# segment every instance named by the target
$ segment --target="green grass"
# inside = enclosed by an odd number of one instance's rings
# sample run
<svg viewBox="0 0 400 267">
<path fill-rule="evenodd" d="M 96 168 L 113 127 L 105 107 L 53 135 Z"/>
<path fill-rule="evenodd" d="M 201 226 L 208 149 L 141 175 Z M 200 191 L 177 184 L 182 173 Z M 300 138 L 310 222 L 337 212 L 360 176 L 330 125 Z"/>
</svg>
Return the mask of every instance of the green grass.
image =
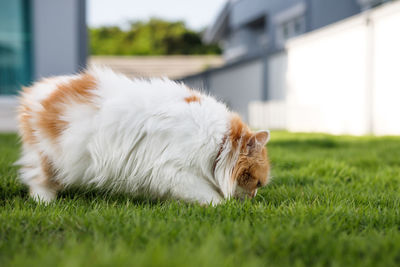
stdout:
<svg viewBox="0 0 400 267">
<path fill-rule="evenodd" d="M 217 207 L 203 207 L 185 204 L 174 201 L 154 202 L 121 196 L 106 196 L 92 192 L 67 191 L 61 194 L 57 201 L 48 206 L 38 205 L 28 199 L 27 189 L 16 180 L 17 168 L 10 165 L 18 156 L 18 143 L 15 135 L 0 135 L 0 265 L 27 266 L 87 266 L 91 265 L 110 266 L 314 266 L 395 266 L 400 264 L 400 137 L 338 137 L 316 134 L 294 134 L 274 132 L 268 149 L 273 167 L 274 181 L 252 201 L 240 202 L 232 201 Z"/>
</svg>

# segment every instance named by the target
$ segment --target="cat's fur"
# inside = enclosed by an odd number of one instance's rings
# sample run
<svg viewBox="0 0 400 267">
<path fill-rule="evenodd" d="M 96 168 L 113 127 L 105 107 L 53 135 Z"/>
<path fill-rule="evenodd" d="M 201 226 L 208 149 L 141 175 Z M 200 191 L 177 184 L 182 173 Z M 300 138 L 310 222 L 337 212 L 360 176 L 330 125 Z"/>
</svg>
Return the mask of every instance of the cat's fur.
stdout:
<svg viewBox="0 0 400 267">
<path fill-rule="evenodd" d="M 95 69 L 73 76 L 64 76 L 45 79 L 28 88 L 24 88 L 20 98 L 19 115 L 19 128 L 23 144 L 22 156 L 18 162 L 22 166 L 20 170 L 20 179 L 30 187 L 30 194 L 33 198 L 47 202 L 53 200 L 60 189 L 70 186 L 92 186 L 115 192 L 123 192 L 135 195 L 146 195 L 157 198 L 169 197 L 194 202 L 215 204 L 234 196 L 255 196 L 258 187 L 265 186 L 268 180 L 269 166 L 265 145 L 269 139 L 269 131 L 252 133 L 236 114 L 229 112 L 225 105 L 211 97 L 190 89 L 184 85 L 166 79 L 132 80 L 106 69 Z"/>
</svg>

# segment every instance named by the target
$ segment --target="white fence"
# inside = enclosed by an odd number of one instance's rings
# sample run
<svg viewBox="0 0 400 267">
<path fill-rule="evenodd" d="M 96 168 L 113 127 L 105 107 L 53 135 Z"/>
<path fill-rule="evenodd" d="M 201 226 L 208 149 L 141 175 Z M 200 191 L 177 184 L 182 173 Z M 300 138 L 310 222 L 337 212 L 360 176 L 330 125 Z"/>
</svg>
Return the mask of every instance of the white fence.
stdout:
<svg viewBox="0 0 400 267">
<path fill-rule="evenodd" d="M 282 101 L 270 101 L 268 102 L 251 102 L 249 105 L 249 124 L 254 128 L 260 129 L 281 130 L 287 128 L 286 121 L 286 112 L 287 110 L 286 103 Z"/>
<path fill-rule="evenodd" d="M 3 96 L 1 97 L 0 98 L 0 132 L 13 132 L 17 131 L 17 127 L 16 118 L 17 114 L 16 110 L 17 106 L 17 102 L 18 102 L 16 97 L 11 96 L 7 97 Z"/>
<path fill-rule="evenodd" d="M 292 40 L 287 44 L 287 73 L 281 76 L 286 87 L 286 104 L 278 106 L 268 102 L 263 104 L 257 103 L 250 105 L 251 114 L 250 118 L 251 126 L 259 128 L 274 128 L 281 125 L 285 122 L 285 129 L 292 131 L 317 132 L 325 132 L 335 134 L 346 134 L 361 135 L 365 134 L 388 135 L 400 135 L 400 0 L 377 8 Z M 280 116 L 285 113 L 286 117 L 280 120 L 271 118 L 271 116 Z"/>
</svg>

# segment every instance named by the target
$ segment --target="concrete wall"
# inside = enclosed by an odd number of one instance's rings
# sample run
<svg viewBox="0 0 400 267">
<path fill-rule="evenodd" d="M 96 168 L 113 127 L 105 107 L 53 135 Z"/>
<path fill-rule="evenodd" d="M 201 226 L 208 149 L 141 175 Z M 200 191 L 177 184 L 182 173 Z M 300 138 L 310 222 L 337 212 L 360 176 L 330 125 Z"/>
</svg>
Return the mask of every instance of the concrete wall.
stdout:
<svg viewBox="0 0 400 267">
<path fill-rule="evenodd" d="M 260 58 L 237 64 L 236 64 L 200 74 L 195 76 L 185 78 L 183 80 L 187 85 L 199 90 L 204 91 L 214 96 L 218 99 L 226 103 L 233 111 L 237 112 L 246 120 L 248 120 L 248 104 L 252 101 L 256 101 L 262 99 L 263 95 L 264 60 Z"/>
<path fill-rule="evenodd" d="M 76 72 L 85 65 L 86 52 L 86 33 L 85 12 L 81 12 L 85 5 L 85 1 L 77 0 L 65 0 L 61 1 L 47 0 L 32 0 L 32 16 L 33 55 L 33 61 L 34 79 L 53 75 L 68 74 Z"/>
<path fill-rule="evenodd" d="M 286 99 L 286 86 L 287 64 L 287 56 L 286 52 L 281 52 L 276 54 L 270 55 L 267 62 L 268 65 L 266 74 L 268 78 L 267 79 L 268 86 L 267 99 L 270 101 L 277 101 L 275 100 L 281 101 Z"/>
<path fill-rule="evenodd" d="M 263 64 L 261 60 L 257 60 L 236 66 L 226 70 L 216 72 L 211 75 L 209 81 L 209 92 L 214 95 L 219 99 L 225 102 L 233 111 L 238 112 L 246 121 L 248 118 L 248 103 L 262 98 L 263 84 Z"/>
</svg>

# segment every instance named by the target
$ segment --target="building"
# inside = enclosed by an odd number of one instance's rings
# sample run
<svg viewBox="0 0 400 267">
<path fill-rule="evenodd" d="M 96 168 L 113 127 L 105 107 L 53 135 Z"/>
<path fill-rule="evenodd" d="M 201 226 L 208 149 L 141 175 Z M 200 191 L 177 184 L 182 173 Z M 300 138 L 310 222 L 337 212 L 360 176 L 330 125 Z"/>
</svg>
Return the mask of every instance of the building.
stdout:
<svg viewBox="0 0 400 267">
<path fill-rule="evenodd" d="M 28 85 L 33 81 L 48 76 L 73 73 L 86 66 L 87 48 L 85 9 L 85 0 L 0 0 L 0 7 L 0 125 L 0 131 L 15 130 L 14 113 L 16 102 L 15 96 L 21 87 Z"/>
<path fill-rule="evenodd" d="M 267 1 L 263 0 L 243 0 L 239 1 L 229 1 L 226 5 L 213 25 L 209 27 L 204 37 L 206 42 L 217 42 L 222 43 L 225 59 L 232 62 L 238 60 L 258 55 L 264 52 L 275 52 L 283 49 L 286 40 L 292 37 L 297 36 L 322 27 L 360 12 L 361 7 L 356 0 L 271 0 Z"/>
<path fill-rule="evenodd" d="M 183 78 L 185 82 L 192 86 L 206 90 L 223 100 L 234 110 L 238 111 L 244 118 L 248 120 L 248 104 L 252 101 L 280 101 L 286 98 L 286 87 L 284 83 L 287 65 L 285 45 L 289 39 L 321 28 L 359 13 L 367 9 L 388 1 L 382 0 L 257 0 L 231 0 L 226 4 L 213 24 L 207 29 L 204 39 L 208 42 L 219 42 L 222 46 L 227 64 L 223 67 L 210 70 Z"/>
<path fill-rule="evenodd" d="M 283 76 L 287 93 L 283 101 L 274 101 L 254 102 L 250 103 L 250 122 L 253 127 L 262 128 L 275 128 L 279 127 L 294 132 L 321 132 L 333 134 L 340 134 L 363 135 L 367 134 L 380 135 L 400 135 L 400 125 L 399 121 L 400 107 L 398 103 L 400 96 L 400 77 L 399 73 L 400 51 L 400 0 L 383 5 L 315 31 L 308 33 L 292 39 L 286 44 L 286 70 Z"/>
</svg>

